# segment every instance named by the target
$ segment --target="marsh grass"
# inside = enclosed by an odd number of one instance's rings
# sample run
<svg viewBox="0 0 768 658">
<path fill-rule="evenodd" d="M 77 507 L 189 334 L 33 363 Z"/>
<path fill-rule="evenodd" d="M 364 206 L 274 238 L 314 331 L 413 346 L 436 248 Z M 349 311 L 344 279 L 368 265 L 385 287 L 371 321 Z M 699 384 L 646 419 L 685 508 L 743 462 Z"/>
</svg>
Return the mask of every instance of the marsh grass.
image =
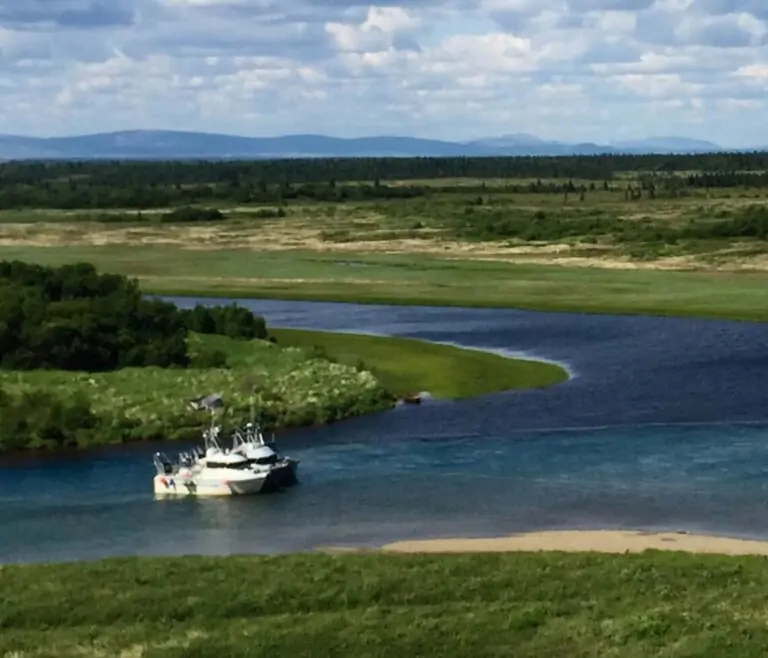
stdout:
<svg viewBox="0 0 768 658">
<path fill-rule="evenodd" d="M 636 555 L 532 553 L 457 555 L 295 555 L 260 557 L 116 559 L 85 564 L 4 566 L 0 578 L 0 655 L 28 658 L 61 658 L 114 656 L 152 658 L 209 658 L 283 655 L 330 657 L 364 656 L 374 658 L 409 656 L 546 658 L 612 656 L 623 658 L 713 656 L 763 657 L 768 640 L 764 606 L 768 577 L 765 557 L 707 556 L 651 551 Z"/>
<path fill-rule="evenodd" d="M 481 307 L 511 307 L 536 310 L 693 316 L 768 321 L 768 274 L 752 271 L 672 271 L 652 269 L 617 269 L 512 263 L 495 260 L 470 260 L 471 255 L 458 254 L 441 257 L 418 254 L 321 253 L 303 250 L 262 252 L 256 255 L 246 250 L 217 250 L 203 251 L 148 245 L 139 250 L 128 246 L 0 247 L 0 257 L 54 265 L 85 260 L 93 263 L 102 271 L 138 277 L 144 290 L 161 294 L 403 304 Z"/>
<path fill-rule="evenodd" d="M 405 338 L 387 338 L 353 334 L 315 332 L 291 329 L 272 329 L 271 334 L 275 336 L 279 344 L 300 347 L 309 350 L 320 349 L 321 353 L 345 363 L 356 364 L 370 370 L 387 389 L 401 396 L 428 391 L 435 398 L 465 398 L 507 390 L 545 387 L 568 380 L 568 373 L 558 365 L 531 360 L 513 359 L 482 351 L 465 349 Z"/>
</svg>

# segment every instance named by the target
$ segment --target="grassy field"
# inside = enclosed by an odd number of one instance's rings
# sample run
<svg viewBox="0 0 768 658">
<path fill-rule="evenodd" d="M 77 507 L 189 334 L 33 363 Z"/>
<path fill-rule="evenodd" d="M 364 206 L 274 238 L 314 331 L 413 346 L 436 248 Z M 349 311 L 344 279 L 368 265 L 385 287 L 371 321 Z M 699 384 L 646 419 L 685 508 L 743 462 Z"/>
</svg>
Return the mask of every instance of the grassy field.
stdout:
<svg viewBox="0 0 768 658">
<path fill-rule="evenodd" d="M 413 555 L 298 555 L 271 557 L 128 559 L 66 565 L 4 566 L 0 580 L 0 656 L 19 658 L 78 658 L 111 656 L 153 658 L 207 658 L 259 656 L 377 657 L 424 656 L 573 658 L 598 656 L 619 658 L 716 656 L 763 657 L 768 640 L 764 609 L 768 575 L 765 558 L 705 556 L 650 551 L 640 555 L 537 553 L 435 556 Z"/>
<path fill-rule="evenodd" d="M 143 288 L 156 293 L 413 304 L 512 307 L 547 310 L 699 316 L 755 320 L 768 320 L 768 274 L 756 272 L 634 270 L 510 263 L 497 261 L 444 258 L 419 254 L 339 254 L 308 251 L 191 250 L 172 246 L 72 246 L 47 247 L 31 246 L 0 246 L 0 259 L 18 259 L 54 265 L 81 260 L 92 262 L 101 270 L 139 277 Z"/>
<path fill-rule="evenodd" d="M 227 220 L 219 222 L 163 223 L 157 221 L 168 209 L 128 210 L 6 210 L 0 212 L 0 244 L 52 245 L 162 244 L 204 249 L 246 249 L 254 251 L 301 249 L 316 251 L 380 253 L 424 253 L 454 257 L 499 258 L 513 262 L 677 269 L 684 268 L 768 269 L 768 212 L 766 208 L 768 189 L 740 188 L 682 189 L 653 196 L 642 188 L 637 176 L 628 175 L 604 190 L 602 181 L 570 181 L 579 192 L 511 193 L 506 186 L 526 187 L 536 182 L 528 179 L 502 181 L 466 179 L 390 182 L 390 186 L 427 184 L 432 192 L 417 198 L 337 202 L 290 201 L 279 205 L 218 203 Z M 542 185 L 562 186 L 567 180 L 541 180 Z M 284 217 L 273 217 L 279 208 Z"/>
<path fill-rule="evenodd" d="M 55 264 L 85 259 L 102 269 L 138 277 L 145 289 L 156 292 L 347 301 L 513 307 L 548 310 L 685 315 L 765 320 L 768 308 L 768 188 L 686 188 L 686 172 L 658 180 L 657 192 L 644 187 L 645 174 L 625 172 L 610 182 L 573 179 L 572 192 L 552 192 L 570 181 L 563 179 L 449 179 L 422 181 L 387 181 L 390 187 L 427 185 L 428 194 L 412 198 L 333 201 L 289 200 L 271 204 L 219 202 L 224 221 L 164 223 L 157 219 L 169 212 L 168 208 L 142 210 L 0 210 L 0 256 Z M 550 190 L 532 193 L 529 186 Z"/>
<path fill-rule="evenodd" d="M 427 391 L 435 398 L 465 398 L 507 390 L 549 386 L 567 380 L 568 374 L 562 367 L 549 363 L 508 358 L 494 354 L 403 338 L 388 338 L 287 329 L 271 329 L 270 334 L 276 337 L 279 345 L 287 345 L 309 349 L 319 348 L 327 355 L 344 363 L 362 362 L 388 390 L 400 396 Z"/>
<path fill-rule="evenodd" d="M 0 371 L 0 389 L 17 401 L 23 392 L 48 392 L 69 406 L 79 399 L 86 399 L 96 418 L 92 426 L 75 428 L 65 444 L 115 443 L 136 440 L 186 438 L 197 434 L 206 418 L 186 407 L 187 400 L 214 392 L 222 394 L 228 406 L 227 421 L 240 423 L 248 419 L 252 392 L 256 417 L 268 427 L 288 427 L 331 422 L 392 407 L 399 396 L 428 391 L 436 397 L 468 397 L 510 389 L 548 386 L 566 380 L 568 374 L 559 366 L 532 361 L 509 359 L 491 354 L 411 340 L 288 330 L 273 330 L 279 345 L 264 341 L 239 341 L 220 336 L 190 335 L 191 369 L 127 368 L 101 374 L 59 371 Z M 60 424 L 59 411 L 44 404 L 45 413 L 36 410 L 34 428 L 25 415 L 23 430 L 12 419 L 4 418 L 0 424 L 0 450 L 58 446 L 45 438 L 46 428 Z"/>
</svg>

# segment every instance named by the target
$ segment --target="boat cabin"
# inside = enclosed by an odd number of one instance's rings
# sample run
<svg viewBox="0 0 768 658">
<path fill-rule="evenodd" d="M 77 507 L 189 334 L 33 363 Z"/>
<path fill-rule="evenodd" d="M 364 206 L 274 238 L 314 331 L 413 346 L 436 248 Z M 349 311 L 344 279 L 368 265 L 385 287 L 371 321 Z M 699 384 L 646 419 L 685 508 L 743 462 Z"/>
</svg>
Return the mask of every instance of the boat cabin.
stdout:
<svg viewBox="0 0 768 658">
<path fill-rule="evenodd" d="M 251 461 L 242 455 L 234 454 L 230 452 L 226 453 L 218 449 L 210 448 L 206 451 L 205 460 L 205 468 L 219 468 L 245 470 L 249 468 Z"/>
</svg>

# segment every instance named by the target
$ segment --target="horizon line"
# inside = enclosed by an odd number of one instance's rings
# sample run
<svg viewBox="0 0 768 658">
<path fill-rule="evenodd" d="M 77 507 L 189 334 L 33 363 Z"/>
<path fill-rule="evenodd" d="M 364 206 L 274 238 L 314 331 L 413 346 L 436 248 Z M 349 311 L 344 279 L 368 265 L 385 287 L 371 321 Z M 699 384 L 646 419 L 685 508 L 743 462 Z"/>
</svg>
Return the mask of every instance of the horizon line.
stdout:
<svg viewBox="0 0 768 658">
<path fill-rule="evenodd" d="M 760 148 L 746 145 L 736 146 L 725 146 L 702 137 L 694 137 L 682 135 L 648 135 L 640 137 L 605 138 L 605 142 L 591 139 L 562 139 L 542 137 L 525 131 L 455 140 L 437 137 L 429 137 L 410 134 L 371 134 L 351 136 L 340 136 L 335 134 L 306 132 L 284 133 L 268 135 L 257 135 L 233 132 L 222 132 L 199 129 L 161 128 L 119 128 L 108 130 L 100 130 L 89 132 L 75 132 L 63 134 L 46 134 L 0 133 L 0 138 L 47 139 L 70 139 L 74 138 L 127 133 L 168 133 L 197 135 L 220 136 L 249 139 L 281 139 L 291 137 L 314 137 L 348 141 L 367 139 L 409 139 L 462 145 L 507 138 L 526 137 L 545 143 L 568 145 L 590 144 L 612 146 L 617 144 L 663 140 L 682 140 L 707 143 L 721 148 L 737 149 Z M 521 146 L 531 146 L 536 145 L 520 143 Z"/>
</svg>

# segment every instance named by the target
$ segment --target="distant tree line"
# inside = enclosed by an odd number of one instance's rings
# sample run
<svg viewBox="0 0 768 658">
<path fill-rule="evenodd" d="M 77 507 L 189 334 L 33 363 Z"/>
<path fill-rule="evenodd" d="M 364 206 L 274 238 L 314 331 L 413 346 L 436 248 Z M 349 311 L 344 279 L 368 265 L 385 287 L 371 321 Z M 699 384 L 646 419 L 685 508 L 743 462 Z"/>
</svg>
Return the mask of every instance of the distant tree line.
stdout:
<svg viewBox="0 0 768 658">
<path fill-rule="evenodd" d="M 30 185 L 83 184 L 114 189 L 137 187 L 159 188 L 208 184 L 216 186 L 269 185 L 312 183 L 330 184 L 353 181 L 380 181 L 458 178 L 576 178 L 592 180 L 610 179 L 617 173 L 636 172 L 678 173 L 683 172 L 761 172 L 768 169 L 768 152 L 743 152 L 675 155 L 663 154 L 486 157 L 420 157 L 318 158 L 240 161 L 13 161 L 0 163 L 0 186 L 17 184 Z"/>
<path fill-rule="evenodd" d="M 56 369 L 98 372 L 133 366 L 185 367 L 191 364 L 186 340 L 188 331 L 223 334 L 235 338 L 267 338 L 265 320 L 242 307 L 199 307 L 181 311 L 175 305 L 161 300 L 144 298 L 136 281 L 119 275 L 98 273 L 92 264 L 82 263 L 53 268 L 17 261 L 0 261 L 0 369 Z"/>
<path fill-rule="evenodd" d="M 508 192 L 585 192 L 572 180 L 590 181 L 615 190 L 619 174 L 637 173 L 645 189 L 768 186 L 768 153 L 748 153 L 605 155 L 548 157 L 352 158 L 302 159 L 243 161 L 130 161 L 48 162 L 26 161 L 0 163 L 0 210 L 27 207 L 66 209 L 131 209 L 184 207 L 205 204 L 276 204 L 299 200 L 333 202 L 400 199 L 428 196 L 434 189 L 427 181 L 451 178 L 510 179 L 510 186 L 488 189 L 487 193 Z M 483 191 L 483 184 L 473 187 L 440 185 L 441 193 Z M 391 181 L 413 181 L 412 185 L 391 185 Z"/>
<path fill-rule="evenodd" d="M 0 171 L 0 210 L 24 208 L 40 208 L 65 210 L 86 209 L 127 209 L 136 210 L 182 206 L 176 210 L 158 218 L 163 222 L 210 221 L 221 218 L 214 215 L 217 211 L 196 207 L 196 204 L 275 204 L 298 201 L 313 202 L 338 202 L 413 198 L 427 195 L 431 190 L 424 186 L 388 186 L 377 182 L 373 184 L 337 185 L 333 180 L 322 183 L 268 183 L 264 181 L 235 183 L 230 181 L 211 182 L 204 179 L 188 184 L 176 183 L 162 184 L 150 176 L 146 181 L 139 175 L 122 181 L 111 182 L 84 175 L 53 180 L 4 181 Z M 271 212 L 260 214 L 261 218 L 285 216 L 285 211 L 279 208 Z M 197 173 L 204 174 L 202 169 Z"/>
</svg>

